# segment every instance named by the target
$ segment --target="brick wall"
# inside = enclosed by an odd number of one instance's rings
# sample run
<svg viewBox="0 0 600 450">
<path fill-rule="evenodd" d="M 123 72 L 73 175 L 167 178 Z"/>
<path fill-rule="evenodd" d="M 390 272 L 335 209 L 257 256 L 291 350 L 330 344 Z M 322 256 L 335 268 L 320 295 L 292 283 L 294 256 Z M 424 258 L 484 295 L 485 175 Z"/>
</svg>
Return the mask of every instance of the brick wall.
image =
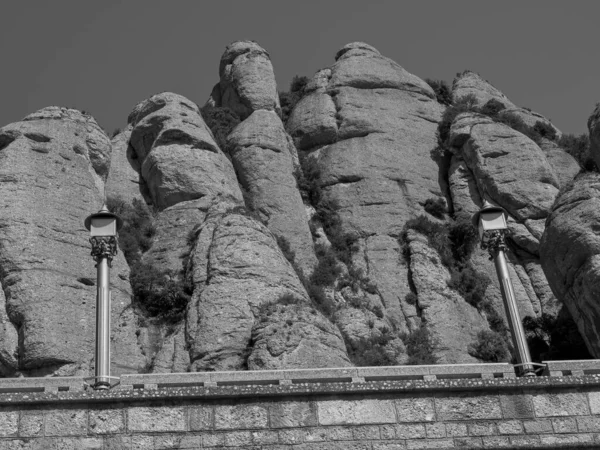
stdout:
<svg viewBox="0 0 600 450">
<path fill-rule="evenodd" d="M 321 374 L 319 380 L 287 383 L 261 382 L 257 374 L 251 382 L 207 381 L 203 386 L 193 386 L 174 375 L 174 386 L 166 386 L 162 383 L 124 385 L 107 392 L 60 388 L 43 391 L 32 389 L 9 392 L 0 385 L 0 449 L 162 449 L 171 448 L 194 449 L 204 448 L 283 449 L 370 449 L 519 448 L 600 448 L 600 378 L 596 375 L 538 377 L 533 379 L 497 378 L 478 378 L 365 380 L 360 377 L 341 382 L 339 374 L 331 377 Z"/>
</svg>

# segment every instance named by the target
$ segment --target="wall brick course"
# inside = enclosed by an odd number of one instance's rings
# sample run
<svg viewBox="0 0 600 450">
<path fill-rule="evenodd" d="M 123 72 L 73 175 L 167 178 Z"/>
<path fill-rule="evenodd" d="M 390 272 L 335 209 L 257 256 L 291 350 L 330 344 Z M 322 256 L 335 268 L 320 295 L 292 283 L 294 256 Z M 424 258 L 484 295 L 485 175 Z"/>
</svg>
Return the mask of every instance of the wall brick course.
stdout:
<svg viewBox="0 0 600 450">
<path fill-rule="evenodd" d="M 374 440 L 380 440 L 380 432 L 379 427 L 375 425 L 369 426 L 361 426 L 352 428 L 353 440 L 367 440 L 369 439 Z"/>
<path fill-rule="evenodd" d="M 462 393 L 458 394 L 454 394 L 444 397 L 435 397 L 435 407 L 438 420 L 446 421 L 455 420 L 502 419 L 502 414 L 498 397 L 493 395 L 478 395 L 470 393 Z"/>
<path fill-rule="evenodd" d="M 468 432 L 468 436 L 481 436 L 498 435 L 497 425 L 493 422 L 476 422 L 467 424 Z"/>
<path fill-rule="evenodd" d="M 576 417 L 577 427 L 578 432 L 600 432 L 600 416 L 589 416 L 587 417 Z"/>
<path fill-rule="evenodd" d="M 425 439 L 423 440 L 410 440 L 406 442 L 407 446 L 407 449 L 411 450 L 415 449 L 424 450 L 434 450 L 451 449 L 455 448 L 454 441 L 451 439 Z"/>
<path fill-rule="evenodd" d="M 144 450 L 153 449 L 154 443 L 154 436 L 150 435 L 145 435 L 141 434 L 139 435 L 135 435 L 131 437 L 131 450 Z"/>
<path fill-rule="evenodd" d="M 525 431 L 525 433 L 530 434 L 539 434 L 552 433 L 553 429 L 552 424 L 550 420 L 530 420 L 528 421 L 524 421 L 523 424 Z"/>
<path fill-rule="evenodd" d="M 202 443 L 203 447 L 211 448 L 212 447 L 225 446 L 225 433 L 202 433 Z"/>
<path fill-rule="evenodd" d="M 224 446 L 234 446 L 238 447 L 244 445 L 250 445 L 252 436 L 250 431 L 230 431 L 224 434 Z"/>
<path fill-rule="evenodd" d="M 317 408 L 314 402 L 305 402 L 277 402 L 269 405 L 270 426 L 274 428 L 298 427 L 309 426 L 315 426 L 318 424 L 317 417 Z"/>
<path fill-rule="evenodd" d="M 0 437 L 4 437 L 17 436 L 18 432 L 19 415 L 18 411 L 0 411 Z"/>
<path fill-rule="evenodd" d="M 318 420 L 320 425 L 337 425 L 350 424 L 354 425 L 363 424 L 386 423 L 396 423 L 396 414 L 393 400 L 367 399 L 363 400 L 325 400 L 317 403 L 318 415 Z"/>
<path fill-rule="evenodd" d="M 530 418 L 534 418 L 535 416 L 531 399 L 531 395 L 519 393 L 519 395 L 499 395 L 503 416 L 503 418 L 507 419 Z"/>
<path fill-rule="evenodd" d="M 426 434 L 427 438 L 446 438 L 446 428 L 444 423 L 426 423 L 425 426 Z"/>
<path fill-rule="evenodd" d="M 252 443 L 258 445 L 271 444 L 275 444 L 279 442 L 278 432 L 275 430 L 257 430 L 251 432 Z"/>
<path fill-rule="evenodd" d="M 482 438 L 483 448 L 507 448 L 511 447 L 511 444 L 509 438 L 505 436 L 483 436 Z"/>
<path fill-rule="evenodd" d="M 19 419 L 18 435 L 21 437 L 31 437 L 44 436 L 44 410 L 24 410 L 20 412 Z"/>
<path fill-rule="evenodd" d="M 415 398 L 404 398 L 395 400 L 398 422 L 416 422 L 435 421 L 435 414 L 434 397 L 417 397 Z"/>
<path fill-rule="evenodd" d="M 418 439 L 426 437 L 426 430 L 424 424 L 397 424 L 396 427 L 396 439 Z"/>
<path fill-rule="evenodd" d="M 521 421 L 517 420 L 505 420 L 501 421 L 498 421 L 496 424 L 500 435 L 510 435 L 523 434 L 524 432 L 523 426 Z"/>
<path fill-rule="evenodd" d="M 590 444 L 594 442 L 593 434 L 589 433 L 590 434 L 566 434 L 548 435 L 544 435 L 540 436 L 540 440 L 542 444 L 546 445 L 550 445 L 557 446 L 555 445 L 578 444 Z"/>
<path fill-rule="evenodd" d="M 384 442 L 373 442 L 372 446 L 373 450 L 405 450 L 406 448 L 406 442 L 404 441 L 388 441 Z"/>
<path fill-rule="evenodd" d="M 202 405 L 197 406 L 192 406 L 188 408 L 189 430 L 194 431 L 209 430 L 214 429 L 214 407 L 210 406 Z"/>
<path fill-rule="evenodd" d="M 346 427 L 335 426 L 331 427 L 326 427 L 322 428 L 326 433 L 328 441 L 333 441 L 352 440 L 354 439 L 353 435 L 353 431 L 352 427 Z"/>
<path fill-rule="evenodd" d="M 279 442 L 283 444 L 296 444 L 303 443 L 305 439 L 306 431 L 305 429 L 284 429 L 284 430 L 278 430 Z"/>
<path fill-rule="evenodd" d="M 109 406 L 111 407 L 95 408 L 89 410 L 89 432 L 92 434 L 108 434 L 123 433 L 125 430 L 125 425 L 124 410 L 116 406 Z"/>
<path fill-rule="evenodd" d="M 454 438 L 454 442 L 455 448 L 459 448 L 476 449 L 483 448 L 483 442 L 481 437 L 458 437 Z"/>
<path fill-rule="evenodd" d="M 511 445 L 520 448 L 534 448 L 540 445 L 540 437 L 537 435 L 522 435 L 520 436 L 510 436 L 509 438 Z"/>
<path fill-rule="evenodd" d="M 382 440 L 389 440 L 396 439 L 396 425 L 380 425 L 380 435 Z"/>
<path fill-rule="evenodd" d="M 468 435 L 468 429 L 466 423 L 450 422 L 445 424 L 446 433 L 447 437 L 459 437 Z"/>
<path fill-rule="evenodd" d="M 553 418 L 552 421 L 553 429 L 555 433 L 573 433 L 578 431 L 576 419 L 572 418 L 564 418 Z"/>
<path fill-rule="evenodd" d="M 87 435 L 88 425 L 88 413 L 87 409 L 67 408 L 69 409 L 63 409 L 55 410 L 46 414 L 45 423 L 45 434 L 50 437 L 57 436 L 76 436 Z"/>
<path fill-rule="evenodd" d="M 165 432 L 186 431 L 186 416 L 184 407 L 174 406 L 159 406 L 153 407 L 139 406 L 129 407 L 127 414 L 127 430 L 130 432 Z"/>
<path fill-rule="evenodd" d="M 568 416 L 589 415 L 590 411 L 588 401 L 586 394 L 572 391 L 564 392 L 544 392 L 532 394 L 532 401 L 536 417 Z"/>
<path fill-rule="evenodd" d="M 215 406 L 215 429 L 243 429 L 268 428 L 268 412 L 265 406 L 257 404 L 241 403 L 243 404 L 221 405 Z"/>
<path fill-rule="evenodd" d="M 588 392 L 587 395 L 590 408 L 591 414 L 600 414 L 600 392 Z"/>
</svg>

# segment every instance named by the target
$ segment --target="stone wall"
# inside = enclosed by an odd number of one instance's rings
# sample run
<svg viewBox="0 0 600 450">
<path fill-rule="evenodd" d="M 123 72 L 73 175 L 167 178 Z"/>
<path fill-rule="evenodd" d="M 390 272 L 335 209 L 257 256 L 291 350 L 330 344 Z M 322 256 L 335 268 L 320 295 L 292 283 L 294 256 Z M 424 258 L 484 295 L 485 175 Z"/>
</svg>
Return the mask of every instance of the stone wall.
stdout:
<svg viewBox="0 0 600 450">
<path fill-rule="evenodd" d="M 80 384 L 81 379 L 0 379 L 0 449 L 171 449 L 230 448 L 284 450 L 299 449 L 370 449 L 521 448 L 600 448 L 600 377 L 586 370 L 577 375 L 543 376 L 532 379 L 515 378 L 507 364 L 482 365 L 331 369 L 264 372 L 244 372 L 152 375 L 121 375 L 120 384 L 109 391 L 94 391 Z"/>
</svg>

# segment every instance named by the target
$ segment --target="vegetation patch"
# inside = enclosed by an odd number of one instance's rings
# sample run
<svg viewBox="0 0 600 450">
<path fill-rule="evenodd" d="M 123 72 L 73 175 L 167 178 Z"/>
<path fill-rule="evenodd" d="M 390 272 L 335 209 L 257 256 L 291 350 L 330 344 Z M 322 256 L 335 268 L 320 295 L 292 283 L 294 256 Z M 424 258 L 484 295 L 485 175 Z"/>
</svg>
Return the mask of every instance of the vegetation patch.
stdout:
<svg viewBox="0 0 600 450">
<path fill-rule="evenodd" d="M 490 362 L 504 362 L 510 360 L 510 355 L 506 346 L 503 336 L 499 333 L 487 330 L 481 330 L 477 336 L 477 340 L 469 346 L 468 351 L 470 355 L 483 361 Z"/>
<path fill-rule="evenodd" d="M 218 146 L 227 154 L 226 147 L 226 138 L 231 132 L 240 122 L 240 118 L 232 109 L 225 107 L 216 107 L 206 106 L 200 109 L 203 120 L 210 129 Z"/>
<path fill-rule="evenodd" d="M 547 314 L 542 314 L 540 318 L 525 317 L 523 321 L 523 325 L 525 329 L 532 359 L 537 362 L 544 360 L 556 360 L 589 359 L 593 358 L 588 351 L 584 341 L 574 321 L 570 316 L 567 311 L 562 311 L 557 317 L 553 317 Z"/>
<path fill-rule="evenodd" d="M 281 118 L 284 125 L 287 123 L 292 111 L 296 105 L 306 94 L 306 86 L 309 81 L 309 78 L 305 76 L 297 76 L 296 74 L 293 78 L 288 92 L 279 92 L 279 98 L 282 114 Z"/>
<path fill-rule="evenodd" d="M 373 333 L 368 339 L 362 340 L 353 346 L 347 345 L 347 352 L 350 359 L 353 364 L 358 367 L 379 366 L 387 366 L 396 365 L 396 361 L 390 354 L 389 349 L 386 348 L 387 344 L 395 338 L 388 328 L 383 328 L 380 333 Z"/>
<path fill-rule="evenodd" d="M 407 365 L 425 365 L 436 364 L 438 360 L 433 353 L 433 343 L 428 329 L 423 324 L 420 328 L 407 335 L 401 337 L 406 347 L 408 358 Z"/>
<path fill-rule="evenodd" d="M 130 282 L 132 289 L 134 302 L 148 317 L 155 317 L 162 321 L 173 323 L 181 320 L 190 297 L 192 289 L 175 273 L 157 266 L 150 262 L 142 262 L 140 257 L 152 247 L 152 239 L 156 231 L 153 223 L 154 217 L 149 207 L 138 198 L 129 203 L 117 197 L 108 197 L 106 202 L 109 210 L 117 214 L 122 218 L 124 223 L 118 235 L 118 242 L 130 268 Z"/>
<path fill-rule="evenodd" d="M 440 197 L 436 197 L 434 198 L 430 198 L 426 200 L 423 206 L 425 211 L 435 217 L 439 219 L 444 219 L 446 212 L 447 212 L 446 203 L 444 199 Z"/>
<path fill-rule="evenodd" d="M 406 233 L 408 229 L 414 230 L 427 237 L 428 243 L 439 255 L 441 263 L 449 269 L 451 275 L 448 284 L 449 288 L 456 290 L 468 303 L 481 309 L 485 292 L 491 281 L 488 277 L 475 269 L 469 260 L 470 256 L 477 244 L 477 235 L 470 221 L 466 218 L 461 218 L 442 223 L 434 222 L 422 215 L 406 222 L 404 231 L 401 236 L 401 245 L 406 246 Z"/>
<path fill-rule="evenodd" d="M 438 102 L 445 105 L 450 105 L 452 102 L 452 92 L 451 88 L 447 82 L 443 80 L 435 80 L 426 78 L 425 80 L 434 91 Z"/>
<path fill-rule="evenodd" d="M 587 134 L 582 134 L 578 136 L 571 134 L 563 134 L 558 141 L 558 145 L 577 160 L 582 170 L 588 172 L 599 172 L 598 168 L 591 154 L 589 138 Z"/>
</svg>

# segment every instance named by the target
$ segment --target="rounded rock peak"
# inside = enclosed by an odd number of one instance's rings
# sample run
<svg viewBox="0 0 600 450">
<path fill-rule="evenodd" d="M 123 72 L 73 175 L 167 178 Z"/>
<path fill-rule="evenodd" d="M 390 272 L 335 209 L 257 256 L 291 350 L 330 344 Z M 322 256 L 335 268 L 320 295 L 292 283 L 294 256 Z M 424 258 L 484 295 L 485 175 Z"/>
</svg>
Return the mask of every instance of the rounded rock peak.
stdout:
<svg viewBox="0 0 600 450">
<path fill-rule="evenodd" d="M 367 53 L 372 53 L 376 55 L 380 55 L 380 52 L 372 46 L 366 43 L 362 42 L 353 42 L 343 46 L 335 55 L 335 60 L 338 60 L 347 53 L 352 52 L 347 56 L 352 56 L 363 55 Z"/>
<path fill-rule="evenodd" d="M 93 125 L 99 126 L 92 116 L 80 110 L 72 108 L 57 106 L 49 106 L 41 109 L 24 117 L 22 121 L 29 121 L 49 119 L 70 120 L 77 122 L 95 124 Z"/>
<path fill-rule="evenodd" d="M 195 103 L 182 95 L 171 92 L 162 92 L 152 95 L 151 97 L 140 102 L 134 107 L 128 118 L 128 124 L 132 124 L 134 126 L 141 120 L 148 115 L 162 108 L 168 104 L 179 103 L 181 106 L 199 113 L 199 108 Z"/>
<path fill-rule="evenodd" d="M 264 54 L 270 59 L 268 52 L 257 43 L 255 41 L 247 40 L 239 40 L 231 43 L 226 47 L 220 61 L 219 70 L 219 76 L 221 77 L 226 66 L 234 61 L 238 56 L 252 52 Z"/>
</svg>

